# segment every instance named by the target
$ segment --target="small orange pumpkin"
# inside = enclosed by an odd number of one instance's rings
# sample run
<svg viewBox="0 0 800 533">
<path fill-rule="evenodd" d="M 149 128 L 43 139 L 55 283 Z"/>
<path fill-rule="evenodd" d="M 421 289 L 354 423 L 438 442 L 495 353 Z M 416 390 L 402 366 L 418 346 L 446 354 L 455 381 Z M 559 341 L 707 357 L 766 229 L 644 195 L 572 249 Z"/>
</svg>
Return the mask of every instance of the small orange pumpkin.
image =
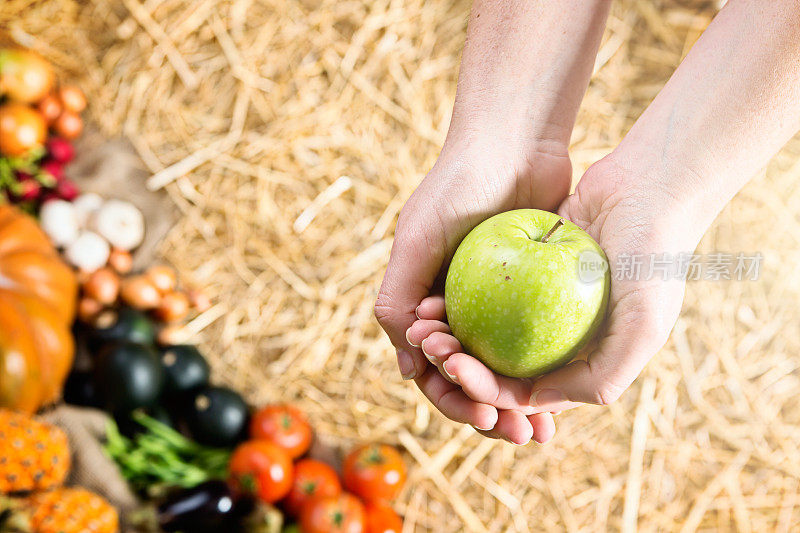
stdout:
<svg viewBox="0 0 800 533">
<path fill-rule="evenodd" d="M 74 356 L 74 343 L 70 330 L 75 310 L 77 283 L 73 270 L 63 262 L 47 237 L 38 226 L 34 219 L 12 206 L 0 204 L 0 406 L 30 413 L 42 406 L 58 399 Z"/>
</svg>

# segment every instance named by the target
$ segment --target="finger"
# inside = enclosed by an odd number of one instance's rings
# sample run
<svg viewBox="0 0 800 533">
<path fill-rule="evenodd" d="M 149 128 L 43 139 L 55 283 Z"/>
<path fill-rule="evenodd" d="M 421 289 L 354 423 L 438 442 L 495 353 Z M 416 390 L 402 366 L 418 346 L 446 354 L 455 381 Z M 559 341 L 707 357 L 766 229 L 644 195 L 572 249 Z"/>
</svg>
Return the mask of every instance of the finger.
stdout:
<svg viewBox="0 0 800 533">
<path fill-rule="evenodd" d="M 460 388 L 444 379 L 432 366 L 428 366 L 426 371 L 415 381 L 423 393 L 440 412 L 453 421 L 470 424 L 477 429 L 484 430 L 489 430 L 495 427 L 498 419 L 498 412 L 494 407 L 473 401 L 466 396 Z"/>
<path fill-rule="evenodd" d="M 421 375 L 429 365 L 420 349 L 412 346 L 407 341 L 405 333 L 417 318 L 415 311 L 422 301 L 428 295 L 442 264 L 445 246 L 430 246 L 441 238 L 430 234 L 430 227 L 407 223 L 408 216 L 401 215 L 401 221 L 398 225 L 387 269 L 382 282 L 374 308 L 376 318 L 389 337 L 398 352 L 398 364 L 404 379 L 410 379 Z"/>
<path fill-rule="evenodd" d="M 537 443 L 544 444 L 551 440 L 555 434 L 555 424 L 553 414 L 549 413 L 538 413 L 527 417 L 533 429 L 533 438 Z"/>
<path fill-rule="evenodd" d="M 436 331 L 432 333 L 426 338 L 422 342 L 420 346 L 427 359 L 435 364 L 441 364 L 454 353 L 462 352 L 463 348 L 458 340 L 449 333 Z"/>
<path fill-rule="evenodd" d="M 446 360 L 449 356 L 457 351 L 463 350 L 460 344 L 451 334 L 444 332 L 433 332 L 431 335 L 424 339 L 420 345 L 423 353 L 430 363 L 434 365 L 443 377 L 452 383 L 458 384 L 456 380 L 453 376 L 448 374 L 443 365 Z"/>
<path fill-rule="evenodd" d="M 666 342 L 672 324 L 667 325 L 649 305 L 639 300 L 644 297 L 641 290 L 627 301 L 621 300 L 615 307 L 609 319 L 607 332 L 601 339 L 595 350 L 590 353 L 586 360 L 576 360 L 561 368 L 537 379 L 534 384 L 530 402 L 536 412 L 551 412 L 565 410 L 575 406 L 575 402 L 604 405 L 610 404 L 617 400 L 636 378 L 650 359 Z M 647 301 L 664 302 L 666 298 L 649 299 Z"/>
<path fill-rule="evenodd" d="M 445 302 L 443 295 L 435 295 L 424 298 L 418 307 L 417 306 L 416 313 L 417 317 L 422 319 L 446 321 Z"/>
<path fill-rule="evenodd" d="M 464 353 L 452 353 L 443 364 L 443 370 L 461 386 L 466 395 L 475 401 L 488 404 L 500 409 L 508 409 L 520 411 L 526 415 L 534 412 L 529 403 L 532 391 L 532 384 L 530 380 L 503 376 L 496 374 L 475 358 Z M 425 350 L 429 349 L 427 341 Z"/>
<path fill-rule="evenodd" d="M 481 433 L 490 438 L 498 438 L 517 445 L 524 445 L 528 443 L 533 436 L 534 432 L 532 425 L 526 416 L 518 411 L 508 410 L 498 412 L 498 419 L 496 424 L 492 430 Z"/>
<path fill-rule="evenodd" d="M 435 332 L 450 333 L 450 328 L 446 323 L 436 320 L 426 320 L 422 319 L 414 322 L 406 332 L 406 339 L 413 347 L 421 347 L 422 341 Z"/>
</svg>

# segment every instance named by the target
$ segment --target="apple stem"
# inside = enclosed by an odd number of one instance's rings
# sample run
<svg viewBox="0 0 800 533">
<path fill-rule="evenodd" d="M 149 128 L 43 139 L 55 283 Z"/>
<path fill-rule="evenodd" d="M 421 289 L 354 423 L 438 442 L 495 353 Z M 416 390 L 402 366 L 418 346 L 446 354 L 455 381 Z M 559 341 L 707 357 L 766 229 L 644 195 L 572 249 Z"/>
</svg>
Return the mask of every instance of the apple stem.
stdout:
<svg viewBox="0 0 800 533">
<path fill-rule="evenodd" d="M 565 220 L 561 217 L 555 224 L 542 238 L 540 242 L 545 243 L 547 242 L 549 238 L 553 235 L 555 231 L 565 223 Z"/>
</svg>

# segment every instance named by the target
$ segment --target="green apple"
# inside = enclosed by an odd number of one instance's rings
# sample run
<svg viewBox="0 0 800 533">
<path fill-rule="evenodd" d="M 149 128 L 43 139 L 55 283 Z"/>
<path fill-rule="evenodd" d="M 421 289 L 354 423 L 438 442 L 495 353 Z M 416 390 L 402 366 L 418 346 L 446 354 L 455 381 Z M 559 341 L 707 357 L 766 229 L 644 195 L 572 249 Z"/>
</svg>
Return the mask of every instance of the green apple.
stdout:
<svg viewBox="0 0 800 533">
<path fill-rule="evenodd" d="M 568 363 L 596 333 L 604 318 L 610 291 L 610 274 L 605 254 L 598 244 L 582 229 L 552 213 L 534 209 L 520 209 L 499 214 L 488 219 L 473 229 L 459 245 L 448 270 L 445 287 L 445 300 L 448 320 L 453 333 L 467 351 L 496 372 L 510 377 L 535 377 Z"/>
</svg>

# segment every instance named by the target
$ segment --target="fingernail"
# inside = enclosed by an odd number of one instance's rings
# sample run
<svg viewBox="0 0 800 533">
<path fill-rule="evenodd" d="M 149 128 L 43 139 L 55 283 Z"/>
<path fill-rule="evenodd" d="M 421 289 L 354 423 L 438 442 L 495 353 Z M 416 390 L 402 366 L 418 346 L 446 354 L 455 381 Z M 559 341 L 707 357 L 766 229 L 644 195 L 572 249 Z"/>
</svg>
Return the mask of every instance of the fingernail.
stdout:
<svg viewBox="0 0 800 533">
<path fill-rule="evenodd" d="M 426 358 L 433 364 L 436 364 L 436 359 L 425 350 L 424 342 L 428 339 L 425 339 L 421 342 L 420 347 L 421 349 Z"/>
<path fill-rule="evenodd" d="M 421 319 L 418 312 L 419 307 L 418 305 L 416 309 L 415 307 L 415 314 L 417 318 L 417 319 Z"/>
<path fill-rule="evenodd" d="M 494 428 L 493 427 L 483 428 L 481 428 L 476 425 L 472 425 L 473 428 L 479 431 L 489 431 Z"/>
<path fill-rule="evenodd" d="M 420 346 L 415 344 L 410 340 L 409 336 L 409 333 L 411 328 L 409 328 L 406 332 L 406 339 L 409 344 L 414 347 L 418 347 Z"/>
<path fill-rule="evenodd" d="M 448 370 L 447 364 L 449 360 L 443 363 L 442 367 L 444 371 L 448 378 L 450 378 L 455 384 L 459 384 L 460 386 L 460 382 L 458 379 L 453 373 Z"/>
<path fill-rule="evenodd" d="M 531 396 L 530 403 L 533 406 L 542 406 L 559 403 L 567 400 L 566 398 L 560 391 L 553 389 L 541 389 L 543 390 L 534 391 Z"/>
<path fill-rule="evenodd" d="M 519 447 L 524 446 L 524 444 L 519 444 L 508 438 L 503 438 L 505 441 Z"/>
<path fill-rule="evenodd" d="M 404 380 L 409 380 L 415 377 L 416 372 L 411 354 L 405 350 L 401 349 L 397 349 L 397 357 L 398 365 L 401 375 Z"/>
</svg>

